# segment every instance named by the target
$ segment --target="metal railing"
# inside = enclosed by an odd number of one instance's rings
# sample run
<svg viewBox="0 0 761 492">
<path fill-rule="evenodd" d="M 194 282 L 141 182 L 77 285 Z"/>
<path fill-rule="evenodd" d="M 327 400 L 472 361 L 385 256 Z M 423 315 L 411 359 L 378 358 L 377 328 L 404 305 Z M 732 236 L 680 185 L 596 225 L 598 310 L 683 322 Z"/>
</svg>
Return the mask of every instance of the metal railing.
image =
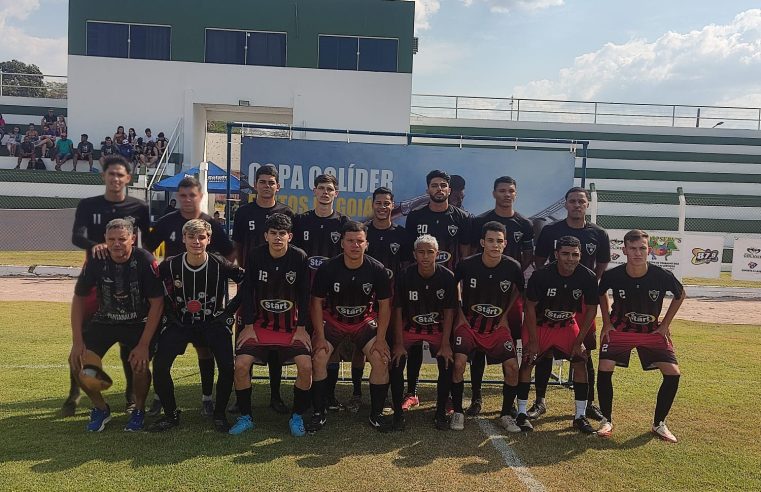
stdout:
<svg viewBox="0 0 761 492">
<path fill-rule="evenodd" d="M 67 77 L 65 76 L 38 74 L 16 73 L 4 72 L 0 69 L 0 96 L 11 96 L 58 99 L 67 99 Z"/>
<path fill-rule="evenodd" d="M 149 207 L 149 214 L 151 209 L 152 198 L 151 194 L 154 193 L 153 186 L 163 178 L 169 164 L 169 160 L 173 154 L 176 148 L 180 145 L 183 128 L 183 118 L 180 117 L 172 132 L 168 138 L 168 144 L 165 148 L 157 163 L 155 172 L 149 177 L 146 170 L 146 179 L 145 200 Z"/>
</svg>

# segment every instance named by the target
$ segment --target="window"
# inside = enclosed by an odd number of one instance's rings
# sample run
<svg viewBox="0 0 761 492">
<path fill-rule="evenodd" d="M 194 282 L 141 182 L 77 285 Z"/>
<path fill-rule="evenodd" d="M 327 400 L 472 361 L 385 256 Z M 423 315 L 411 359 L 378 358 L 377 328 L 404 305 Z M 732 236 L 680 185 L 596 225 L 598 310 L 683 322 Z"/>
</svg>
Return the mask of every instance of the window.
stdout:
<svg viewBox="0 0 761 492">
<path fill-rule="evenodd" d="M 249 65 L 274 66 L 286 66 L 286 34 L 280 33 L 254 32 L 248 32 L 247 53 L 246 63 Z"/>
<path fill-rule="evenodd" d="M 215 29 L 206 29 L 206 62 L 211 63 L 259 65 L 264 66 L 286 66 L 286 34 L 282 33 L 235 31 Z"/>
<path fill-rule="evenodd" d="M 210 63 L 239 64 L 244 64 L 245 58 L 245 33 L 241 31 L 230 31 L 211 29 L 206 29 L 206 55 L 205 62 Z"/>
<path fill-rule="evenodd" d="M 319 35 L 319 54 L 318 67 L 322 69 L 370 71 L 389 72 L 397 72 L 398 39 Z"/>
<path fill-rule="evenodd" d="M 111 23 L 87 21 L 87 55 L 118 58 L 165 60 L 170 60 L 170 46 L 171 28 L 167 26 L 155 26 L 132 24 Z"/>
</svg>

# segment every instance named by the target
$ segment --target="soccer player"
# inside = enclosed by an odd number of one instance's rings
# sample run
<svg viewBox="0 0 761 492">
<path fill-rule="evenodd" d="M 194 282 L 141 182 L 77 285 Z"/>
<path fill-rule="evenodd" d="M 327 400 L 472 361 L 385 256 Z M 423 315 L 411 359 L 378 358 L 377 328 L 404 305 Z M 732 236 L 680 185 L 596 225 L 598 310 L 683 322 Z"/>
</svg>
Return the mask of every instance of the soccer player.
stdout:
<svg viewBox="0 0 761 492">
<path fill-rule="evenodd" d="M 524 279 L 520 264 L 515 259 L 502 255 L 507 245 L 505 226 L 498 221 L 488 221 L 482 227 L 482 237 L 479 245 L 483 252 L 465 259 L 458 264 L 455 274 L 456 281 L 461 283 L 462 309 L 458 310 L 458 318 L 454 335 L 455 364 L 453 377 L 452 392 L 454 412 L 451 422 L 452 430 L 463 430 L 465 417 L 462 404 L 464 383 L 463 378 L 467 360 L 475 354 L 486 359 L 490 364 L 501 364 L 504 376 L 502 409 L 500 415 L 500 423 L 509 432 L 520 432 L 511 413 L 517 391 L 518 379 L 518 365 L 514 340 L 508 325 L 509 313 L 524 287 Z"/>
<path fill-rule="evenodd" d="M 127 196 L 127 186 L 132 178 L 130 164 L 120 156 L 109 156 L 103 160 L 101 175 L 105 186 L 104 194 L 81 200 L 77 205 L 72 233 L 72 244 L 87 251 L 85 261 L 95 258 L 105 260 L 109 255 L 105 238 L 106 226 L 111 220 L 118 218 L 132 217 L 136 228 L 145 236 L 149 226 L 149 214 L 147 205 L 136 198 Z M 74 374 L 70 374 L 70 394 L 62 406 L 61 413 L 64 417 L 73 416 L 80 397 L 80 390 Z M 133 405 L 131 367 L 128 360 L 129 352 L 124 345 L 120 345 L 120 354 L 127 382 L 125 393 L 128 409 Z M 95 308 L 96 300 L 94 289 L 87 303 L 85 317 L 91 315 Z"/>
<path fill-rule="evenodd" d="M 132 221 L 124 219 L 113 219 L 107 223 L 105 236 L 108 254 L 106 259 L 92 258 L 87 261 L 77 281 L 72 302 L 71 319 L 73 343 L 69 359 L 73 374 L 78 374 L 82 367 L 82 360 L 89 351 L 102 358 L 115 343 L 123 344 L 128 348 L 134 387 L 135 407 L 125 428 L 126 431 L 141 431 L 144 425 L 145 401 L 150 383 L 149 361 L 151 356 L 150 345 L 161 318 L 163 306 L 163 296 L 155 259 L 148 251 L 135 247 L 136 237 Z M 100 391 L 93 391 L 83 387 L 95 407 L 91 411 L 87 431 L 100 432 L 111 419 L 111 412 Z M 97 309 L 90 319 L 86 319 L 87 301 L 94 287 L 97 293 Z"/>
<path fill-rule="evenodd" d="M 517 181 L 510 176 L 501 176 L 495 180 L 492 194 L 495 201 L 495 206 L 493 210 L 485 212 L 473 219 L 472 234 L 472 246 L 474 250 L 481 252 L 482 228 L 487 222 L 494 221 L 503 224 L 506 230 L 505 243 L 505 254 L 518 261 L 523 272 L 533 263 L 533 243 L 534 235 L 532 222 L 515 211 L 514 206 L 517 196 Z M 481 352 L 475 352 L 471 357 L 471 381 L 473 396 L 470 405 L 466 411 L 467 416 L 475 416 L 479 414 L 482 407 L 481 392 L 481 385 L 486 364 L 485 355 Z M 517 296 L 507 315 L 507 322 L 514 342 L 520 339 L 523 319 L 523 296 Z"/>
<path fill-rule="evenodd" d="M 665 421 L 676 395 L 680 377 L 680 372 L 671 338 L 670 325 L 686 296 L 682 285 L 672 273 L 658 266 L 649 264 L 647 259 L 649 234 L 641 230 L 632 230 L 625 235 L 623 251 L 627 259 L 626 263 L 604 272 L 599 287 L 600 300 L 603 322 L 598 378 L 598 391 L 602 412 L 605 417 L 597 433 L 600 437 L 609 437 L 613 431 L 612 416 L 613 390 L 612 377 L 615 366 L 628 367 L 631 350 L 636 347 L 643 370 L 659 369 L 664 377 L 657 396 L 652 432 L 665 441 L 674 443 L 678 441 L 667 427 Z M 663 318 L 659 320 L 666 291 L 673 295 L 673 299 Z M 610 289 L 613 294 L 613 304 L 611 308 L 607 293 Z"/>
<path fill-rule="evenodd" d="M 437 239 L 439 247 L 438 263 L 453 271 L 460 259 L 468 255 L 470 238 L 470 218 L 466 212 L 450 204 L 449 199 L 452 190 L 450 186 L 451 176 L 442 170 L 433 170 L 427 174 L 426 179 L 429 201 L 427 206 L 410 212 L 407 218 L 405 227 L 414 238 L 428 233 Z M 419 374 L 422 363 L 422 348 L 413 347 L 408 356 L 408 382 L 407 393 L 403 406 L 405 410 L 418 405 L 419 401 L 416 391 Z"/>
<path fill-rule="evenodd" d="M 310 406 L 309 393 L 312 377 L 311 340 L 306 331 L 305 321 L 308 316 L 309 292 L 309 280 L 306 254 L 301 250 L 289 244 L 292 239 L 292 222 L 289 216 L 278 212 L 269 217 L 259 230 L 267 242 L 248 253 L 247 266 L 247 277 L 243 305 L 244 328 L 238 336 L 235 364 L 235 386 L 240 417 L 230 430 L 230 434 L 238 435 L 254 427 L 251 405 L 251 384 L 250 371 L 254 363 L 262 364 L 272 360 L 271 353 L 276 352 L 278 361 L 295 362 L 297 369 L 297 375 L 294 387 L 293 408 L 289 426 L 293 436 L 300 437 L 306 434 L 302 415 Z"/>
<path fill-rule="evenodd" d="M 394 297 L 394 320 L 393 339 L 394 345 L 390 375 L 394 414 L 393 427 L 397 430 L 403 430 L 405 425 L 404 411 L 402 407 L 404 386 L 403 374 L 407 351 L 413 346 L 428 342 L 431 355 L 437 359 L 438 370 L 436 410 L 434 420 L 435 427 L 440 430 L 448 430 L 449 424 L 446 413 L 446 406 L 451 387 L 453 362 L 453 355 L 450 341 L 455 310 L 457 303 L 457 289 L 453 273 L 446 268 L 436 263 L 438 252 L 438 242 L 433 236 L 427 234 L 418 237 L 415 241 L 413 252 L 416 264 L 408 267 L 397 276 Z"/>
<path fill-rule="evenodd" d="M 580 264 L 581 254 L 581 243 L 575 236 L 563 236 L 556 241 L 555 253 L 556 261 L 533 273 L 528 282 L 522 340 L 527 341 L 527 345 L 524 349 L 524 361 L 519 372 L 517 425 L 524 431 L 531 431 L 533 427 L 526 413 L 532 368 L 537 359 L 553 354 L 555 358 L 570 359 L 573 372 L 575 405 L 576 409 L 573 426 L 583 433 L 592 434 L 594 430 L 586 418 L 587 396 L 587 373 L 584 369 L 587 355 L 583 342 L 596 314 L 598 301 L 596 276 L 593 271 Z M 582 323 L 577 322 L 576 314 L 582 312 L 582 304 L 585 305 Z"/>
<path fill-rule="evenodd" d="M 201 212 L 201 201 L 204 197 L 201 191 L 201 185 L 196 177 L 184 177 L 178 185 L 177 199 L 179 203 L 179 209 L 161 217 L 147 235 L 144 243 L 149 250 L 155 250 L 163 241 L 165 245 L 165 258 L 179 255 L 187 251 L 183 242 L 183 227 L 190 219 L 201 219 L 211 224 L 212 229 L 211 240 L 208 246 L 209 251 L 215 252 L 233 261 L 233 245 L 223 228 L 207 214 Z M 196 346 L 202 391 L 202 406 L 201 415 L 209 417 L 214 417 L 213 397 L 214 363 L 213 353 L 207 348 Z M 148 414 L 158 413 L 158 406 L 155 402 Z"/>
<path fill-rule="evenodd" d="M 388 425 L 382 415 L 383 406 L 388 392 L 390 350 L 386 338 L 390 317 L 390 305 L 391 289 L 387 273 L 381 263 L 365 254 L 367 248 L 366 227 L 359 222 L 347 221 L 342 230 L 341 243 L 344 253 L 323 263 L 318 270 L 313 284 L 310 310 L 314 333 L 312 339 L 313 367 L 313 404 L 314 414 L 308 430 L 317 431 L 327 422 L 325 395 L 328 362 L 333 351 L 343 340 L 348 339 L 356 346 L 361 348 L 371 366 L 370 377 L 371 409 L 369 421 L 372 426 L 381 431 L 388 431 Z M 377 314 L 374 308 L 376 301 L 378 306 Z"/>
<path fill-rule="evenodd" d="M 204 347 L 212 352 L 219 370 L 218 375 L 215 406 L 213 411 L 214 427 L 218 432 L 227 432 L 230 426 L 225 414 L 233 383 L 233 364 L 232 337 L 234 301 L 225 306 L 225 296 L 228 280 L 242 283 L 244 271 L 217 254 L 206 252 L 212 237 L 212 225 L 203 219 L 191 219 L 183 225 L 181 236 L 186 248 L 186 253 L 165 259 L 158 268 L 165 288 L 166 323 L 158 338 L 158 347 L 153 363 L 155 390 L 164 408 L 164 416 L 150 427 L 149 431 L 160 432 L 179 426 L 180 420 L 180 411 L 177 406 L 171 372 L 174 360 L 185 352 L 188 342 L 197 347 Z"/>
<path fill-rule="evenodd" d="M 288 206 L 275 200 L 280 187 L 278 170 L 274 165 L 265 165 L 256 170 L 255 177 L 256 200 L 242 206 L 236 211 L 232 236 L 235 246 L 236 255 L 239 266 L 245 267 L 247 255 L 265 242 L 266 233 L 264 229 L 266 220 L 276 213 L 282 213 L 292 218 L 294 214 Z M 290 412 L 280 394 L 280 388 L 282 377 L 282 364 L 278 357 L 279 351 L 271 350 L 268 355 L 272 358 L 266 362 L 269 368 L 270 390 L 270 407 L 278 413 L 286 414 Z"/>
<path fill-rule="evenodd" d="M 586 189 L 579 187 L 572 187 L 565 195 L 565 208 L 567 212 L 567 218 L 544 227 L 538 236 L 535 251 L 535 267 L 542 268 L 546 261 L 553 261 L 553 253 L 558 239 L 566 235 L 578 238 L 581 244 L 581 264 L 593 271 L 599 281 L 610 260 L 610 242 L 607 232 L 599 226 L 586 221 L 586 213 L 589 203 L 589 199 Z M 595 399 L 594 389 L 595 373 L 591 351 L 597 348 L 596 329 L 594 322 L 584 342 L 587 352 L 586 368 L 589 394 L 588 393 L 587 417 L 600 421 L 603 417 L 598 407 L 593 403 Z M 536 400 L 528 412 L 529 418 L 536 418 L 546 412 L 545 396 L 552 369 L 552 358 L 548 357 L 537 362 L 537 368 L 535 380 L 536 390 Z M 577 317 L 577 323 L 581 324 L 584 315 L 583 311 Z"/>
</svg>

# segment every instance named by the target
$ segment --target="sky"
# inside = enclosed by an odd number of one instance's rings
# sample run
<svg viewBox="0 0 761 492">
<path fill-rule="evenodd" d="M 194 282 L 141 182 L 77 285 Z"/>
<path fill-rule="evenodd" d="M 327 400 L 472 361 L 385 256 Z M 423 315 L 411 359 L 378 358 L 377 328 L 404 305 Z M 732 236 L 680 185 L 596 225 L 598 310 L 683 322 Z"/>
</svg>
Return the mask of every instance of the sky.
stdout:
<svg viewBox="0 0 761 492">
<path fill-rule="evenodd" d="M 413 93 L 646 103 L 720 105 L 761 107 L 761 4 L 756 1 L 730 0 L 627 0 L 416 0 L 415 31 L 420 40 L 420 52 L 414 57 Z M 0 60 L 16 59 L 35 64 L 46 74 L 65 75 L 67 46 L 67 0 L 0 0 Z"/>
</svg>

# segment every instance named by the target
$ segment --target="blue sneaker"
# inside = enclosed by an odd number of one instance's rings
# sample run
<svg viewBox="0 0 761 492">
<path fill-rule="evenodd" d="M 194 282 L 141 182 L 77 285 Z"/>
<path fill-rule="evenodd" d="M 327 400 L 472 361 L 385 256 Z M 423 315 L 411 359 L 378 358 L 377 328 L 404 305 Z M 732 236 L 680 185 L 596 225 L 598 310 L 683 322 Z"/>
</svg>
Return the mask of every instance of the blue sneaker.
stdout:
<svg viewBox="0 0 761 492">
<path fill-rule="evenodd" d="M 131 414 L 130 418 L 124 429 L 125 431 L 132 432 L 136 432 L 144 430 L 144 425 L 145 411 L 141 410 L 134 410 Z"/>
<path fill-rule="evenodd" d="M 233 426 L 228 431 L 230 435 L 239 435 L 246 431 L 254 428 L 255 426 L 254 422 L 252 421 L 252 417 L 248 415 L 244 415 L 239 417 Z"/>
<path fill-rule="evenodd" d="M 297 437 L 302 437 L 306 435 L 305 425 L 303 419 L 301 415 L 294 413 L 289 421 L 289 426 L 292 436 Z"/>
<path fill-rule="evenodd" d="M 98 407 L 92 408 L 90 415 L 90 420 L 87 426 L 87 431 L 92 432 L 101 432 L 105 428 L 105 424 L 111 420 L 111 415 L 110 408 L 107 404 L 105 411 L 97 408 Z"/>
</svg>

